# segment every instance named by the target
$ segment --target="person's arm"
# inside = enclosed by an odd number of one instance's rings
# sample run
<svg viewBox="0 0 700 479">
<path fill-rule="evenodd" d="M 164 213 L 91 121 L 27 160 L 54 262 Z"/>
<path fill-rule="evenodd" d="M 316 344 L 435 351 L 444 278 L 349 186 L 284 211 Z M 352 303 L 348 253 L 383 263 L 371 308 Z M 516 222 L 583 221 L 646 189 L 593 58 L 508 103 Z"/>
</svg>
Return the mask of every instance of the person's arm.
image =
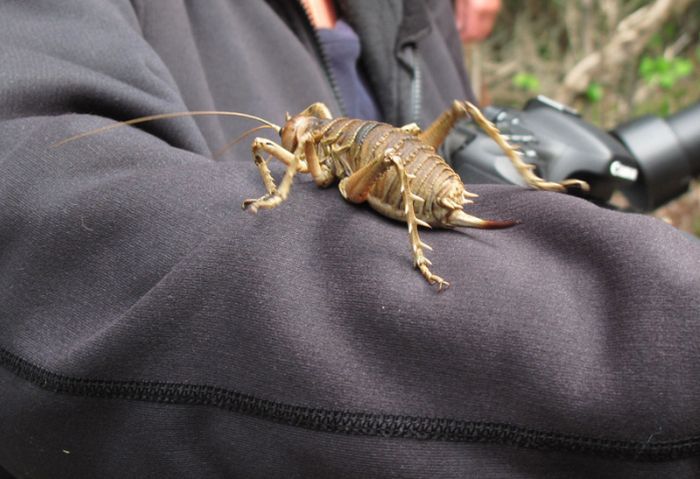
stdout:
<svg viewBox="0 0 700 479">
<path fill-rule="evenodd" d="M 52 148 L 56 141 L 118 119 L 216 105 L 260 115 L 275 122 L 315 101 L 333 101 L 312 53 L 302 47 L 270 5 L 283 11 L 290 2 L 37 0 L 0 3 L 0 465 L 12 475 L 38 477 L 392 477 L 518 476 L 524 470 L 563 476 L 575 465 L 583 476 L 653 474 L 679 477 L 696 468 L 700 431 L 698 337 L 700 250 L 667 225 L 650 218 L 605 211 L 575 197 L 502 186 L 471 186 L 480 196 L 467 210 L 477 216 L 522 221 L 510 230 L 422 231 L 435 272 L 451 280 L 452 288 L 438 295 L 412 266 L 406 226 L 344 201 L 335 188 L 319 189 L 306 176 L 297 179 L 285 204 L 254 216 L 240 210 L 242 199 L 263 195 L 263 184 L 246 145 L 218 163 L 208 153 L 251 125 L 234 122 L 225 135 L 219 122 L 183 119 L 119 129 Z M 449 43 L 432 22 L 413 39 L 428 68 L 420 69 L 422 112 L 447 107 L 463 76 L 454 60 L 458 48 L 450 2 L 437 2 L 440 24 L 450 24 Z M 399 12 L 381 1 L 347 3 L 384 6 L 383 15 L 358 21 L 358 33 L 386 24 Z M 367 68 L 404 68 L 378 59 Z"/>
<path fill-rule="evenodd" d="M 188 110 L 169 72 L 141 35 L 139 23 L 129 1 L 100 2 L 76 0 L 63 2 L 5 2 L 0 9 L 0 60 L 2 67 L 0 125 L 0 216 L 2 263 L 0 270 L 0 318 L 5 340 L 16 337 L 27 324 L 47 322 L 40 335 L 31 335 L 26 342 L 3 344 L 3 348 L 16 345 L 15 352 L 57 358 L 71 371 L 86 358 L 77 353 L 94 342 L 97 334 L 132 308 L 205 238 L 208 233 L 240 206 L 242 172 L 207 158 L 209 149 L 193 118 L 143 125 L 150 134 L 135 128 L 125 128 L 55 147 L 57 141 L 114 121 L 152 113 Z M 95 350 L 97 357 L 109 358 L 109 351 Z"/>
</svg>

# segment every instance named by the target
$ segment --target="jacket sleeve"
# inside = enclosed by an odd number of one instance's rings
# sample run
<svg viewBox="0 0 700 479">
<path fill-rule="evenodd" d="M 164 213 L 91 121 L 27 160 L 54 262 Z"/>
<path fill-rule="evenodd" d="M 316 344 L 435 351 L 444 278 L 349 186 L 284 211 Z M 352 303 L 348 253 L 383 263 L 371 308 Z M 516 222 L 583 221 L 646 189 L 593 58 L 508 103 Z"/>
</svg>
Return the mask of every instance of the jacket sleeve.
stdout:
<svg viewBox="0 0 700 479">
<path fill-rule="evenodd" d="M 94 303 L 90 316 L 108 323 L 135 303 L 174 266 L 238 200 L 233 171 L 206 158 L 210 151 L 192 118 L 144 126 L 149 133 L 130 127 L 55 147 L 57 141 L 114 121 L 152 113 L 188 110 L 167 69 L 140 35 L 138 20 L 129 2 L 70 1 L 59 4 L 52 2 L 4 2 L 0 9 L 0 61 L 2 68 L 0 87 L 0 158 L 1 234 L 3 262 L 1 291 L 5 337 L 14 336 L 27 320 L 35 326 L 51 317 L 73 317 L 71 329 L 45 330 L 43 334 L 57 338 L 50 353 L 67 354 L 75 347 L 76 334 L 80 335 L 80 312 L 87 302 Z M 35 343 L 36 351 L 45 350 Z"/>
<path fill-rule="evenodd" d="M 250 154 L 228 161 L 212 161 L 204 123 L 187 118 L 120 129 L 54 146 L 57 141 L 119 119 L 188 109 L 186 82 L 174 80 L 175 62 L 164 63 L 142 21 L 163 22 L 178 4 L 200 40 L 203 56 L 250 50 L 256 42 L 238 35 L 217 50 L 229 24 L 266 38 L 289 39 L 262 1 L 162 2 L 145 17 L 137 9 L 155 3 L 120 0 L 0 1 L 0 467 L 20 477 L 501 477 L 529 471 L 564 477 L 573 463 L 579 477 L 626 476 L 692 476 L 700 449 L 700 359 L 696 340 L 700 335 L 700 248 L 657 219 L 606 211 L 574 197 L 501 186 L 474 187 L 480 196 L 468 213 L 491 219 L 516 219 L 522 223 L 507 230 L 421 231 L 421 238 L 432 246 L 433 269 L 453 285 L 438 295 L 412 267 L 406 226 L 344 201 L 334 189 L 319 189 L 307 178 L 298 178 L 285 205 L 253 216 L 240 211 L 241 200 L 265 193 Z M 262 109 L 322 91 L 297 87 L 269 92 L 208 69 L 210 94 L 237 88 Z M 311 66 L 289 61 L 292 40 L 265 45 L 274 61 L 258 58 L 245 65 L 263 81 L 281 81 Z M 209 36 L 208 28 L 220 20 L 223 27 Z M 442 47 L 436 39 L 424 53 Z"/>
</svg>

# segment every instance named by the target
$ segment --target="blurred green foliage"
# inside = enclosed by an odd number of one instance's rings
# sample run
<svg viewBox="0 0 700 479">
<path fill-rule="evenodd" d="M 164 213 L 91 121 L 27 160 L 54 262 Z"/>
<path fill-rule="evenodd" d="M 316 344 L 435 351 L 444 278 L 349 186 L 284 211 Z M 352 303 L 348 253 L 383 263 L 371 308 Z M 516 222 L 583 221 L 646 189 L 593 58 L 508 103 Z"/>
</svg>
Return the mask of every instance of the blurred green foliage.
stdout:
<svg viewBox="0 0 700 479">
<path fill-rule="evenodd" d="M 586 97 L 590 103 L 597 103 L 603 98 L 604 94 L 604 90 L 601 84 L 597 82 L 591 82 L 588 86 L 586 92 Z"/>
<path fill-rule="evenodd" d="M 521 107 L 529 97 L 539 93 L 555 98 L 564 78 L 578 62 L 594 51 L 601 51 L 616 32 L 620 21 L 640 8 L 652 4 L 655 0 L 573 0 L 569 1 L 523 0 L 502 0 L 503 7 L 492 36 L 484 43 L 483 57 L 496 66 L 511 65 L 510 75 L 490 82 L 488 67 L 485 72 L 491 102 Z M 605 128 L 609 128 L 623 121 L 644 114 L 668 115 L 700 99 L 700 0 L 694 0 L 685 12 L 674 15 L 652 35 L 639 55 L 630 55 L 628 61 L 609 75 L 610 69 L 606 68 L 603 76 L 594 78 L 572 105 L 579 110 L 586 119 Z"/>
<path fill-rule="evenodd" d="M 576 91 L 574 97 L 562 88 L 566 76 L 593 54 L 604 51 L 615 35 L 620 33 L 620 23 L 638 10 L 659 0 L 502 0 L 503 7 L 491 36 L 480 47 L 483 60 L 482 98 L 484 102 L 521 108 L 529 98 L 539 93 L 564 101 L 580 112 L 585 119 L 607 130 L 621 123 L 646 114 L 667 116 L 700 100 L 700 0 L 693 0 L 683 12 L 673 14 L 648 37 L 648 29 L 643 32 L 644 44 L 641 52 L 636 43 L 622 44 L 619 49 L 624 61 L 608 63 L 602 58 L 602 66 L 592 78 L 586 78 L 582 91 Z M 694 181 L 691 194 L 657 211 L 656 215 L 687 231 L 700 235 L 700 181 Z M 635 42 L 633 35 L 628 41 Z"/>
<path fill-rule="evenodd" d="M 528 93 L 532 94 L 536 94 L 540 89 L 540 82 L 538 78 L 534 75 L 530 73 L 522 72 L 518 72 L 513 78 L 512 82 L 514 86 Z"/>
<path fill-rule="evenodd" d="M 694 66 L 691 60 L 687 58 L 673 58 L 669 59 L 662 56 L 657 57 L 643 56 L 639 66 L 639 75 L 650 85 L 654 85 L 658 84 L 663 90 L 669 90 L 673 88 L 679 79 L 689 76 L 694 71 Z"/>
</svg>

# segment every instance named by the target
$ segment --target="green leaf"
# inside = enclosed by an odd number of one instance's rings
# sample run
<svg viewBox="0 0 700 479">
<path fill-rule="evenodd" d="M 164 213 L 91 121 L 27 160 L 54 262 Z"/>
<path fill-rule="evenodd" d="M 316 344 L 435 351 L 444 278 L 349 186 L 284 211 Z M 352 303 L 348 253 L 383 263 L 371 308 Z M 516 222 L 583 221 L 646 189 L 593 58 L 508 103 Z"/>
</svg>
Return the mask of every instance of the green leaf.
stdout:
<svg viewBox="0 0 700 479">
<path fill-rule="evenodd" d="M 671 72 L 664 72 L 658 76 L 658 82 L 660 86 L 664 89 L 671 89 L 675 83 L 676 79 L 675 75 Z"/>
<path fill-rule="evenodd" d="M 672 62 L 664 57 L 657 57 L 655 61 L 655 64 L 656 72 L 660 74 L 663 74 L 670 71 L 671 69 Z"/>
<path fill-rule="evenodd" d="M 538 91 L 540 87 L 540 83 L 538 79 L 535 75 L 525 72 L 521 72 L 516 74 L 512 81 L 514 86 L 525 91 L 530 92 L 534 92 Z"/>
<path fill-rule="evenodd" d="M 656 71 L 655 63 L 654 59 L 648 56 L 644 56 L 641 61 L 639 67 L 639 73 L 645 80 L 649 81 L 651 77 Z"/>
<path fill-rule="evenodd" d="M 694 68 L 693 64 L 689 59 L 683 58 L 678 58 L 673 61 L 672 69 L 677 79 L 688 76 L 692 73 Z"/>
<path fill-rule="evenodd" d="M 588 87 L 586 91 L 586 97 L 591 103 L 595 103 L 601 100 L 603 96 L 604 92 L 603 87 L 599 83 L 595 82 L 591 82 Z"/>
<path fill-rule="evenodd" d="M 679 78 L 685 77 L 691 74 L 694 68 L 693 62 L 689 59 L 681 58 L 668 59 L 661 56 L 655 58 L 651 57 L 645 56 L 640 63 L 639 70 L 640 75 L 649 85 L 659 84 L 662 88 L 667 89 L 672 88 Z"/>
</svg>

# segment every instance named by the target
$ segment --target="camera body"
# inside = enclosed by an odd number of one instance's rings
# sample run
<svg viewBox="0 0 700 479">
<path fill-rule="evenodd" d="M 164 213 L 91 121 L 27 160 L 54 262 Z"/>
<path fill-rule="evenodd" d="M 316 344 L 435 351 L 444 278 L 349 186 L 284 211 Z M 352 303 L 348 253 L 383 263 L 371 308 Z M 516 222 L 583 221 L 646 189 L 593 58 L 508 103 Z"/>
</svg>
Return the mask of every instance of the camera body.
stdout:
<svg viewBox="0 0 700 479">
<path fill-rule="evenodd" d="M 608 133 L 583 120 L 577 112 L 546 97 L 540 96 L 529 101 L 522 110 L 500 107 L 488 107 L 484 109 L 485 116 L 496 125 L 510 143 L 518 146 L 525 162 L 535 165 L 537 174 L 548 181 L 560 182 L 570 177 L 587 181 L 592 188 L 589 193 L 573 192 L 599 204 L 606 204 L 614 191 L 619 190 L 627 197 L 633 209 L 641 211 L 651 210 L 685 192 L 692 177 L 700 173 L 700 102 L 666 120 L 651 116 L 643 117 L 620 126 Z M 464 122 L 457 126 L 455 134 L 445 146 L 446 157 L 451 159 L 452 166 L 466 183 L 492 183 L 524 185 L 523 180 L 498 146 L 470 122 Z"/>
</svg>

